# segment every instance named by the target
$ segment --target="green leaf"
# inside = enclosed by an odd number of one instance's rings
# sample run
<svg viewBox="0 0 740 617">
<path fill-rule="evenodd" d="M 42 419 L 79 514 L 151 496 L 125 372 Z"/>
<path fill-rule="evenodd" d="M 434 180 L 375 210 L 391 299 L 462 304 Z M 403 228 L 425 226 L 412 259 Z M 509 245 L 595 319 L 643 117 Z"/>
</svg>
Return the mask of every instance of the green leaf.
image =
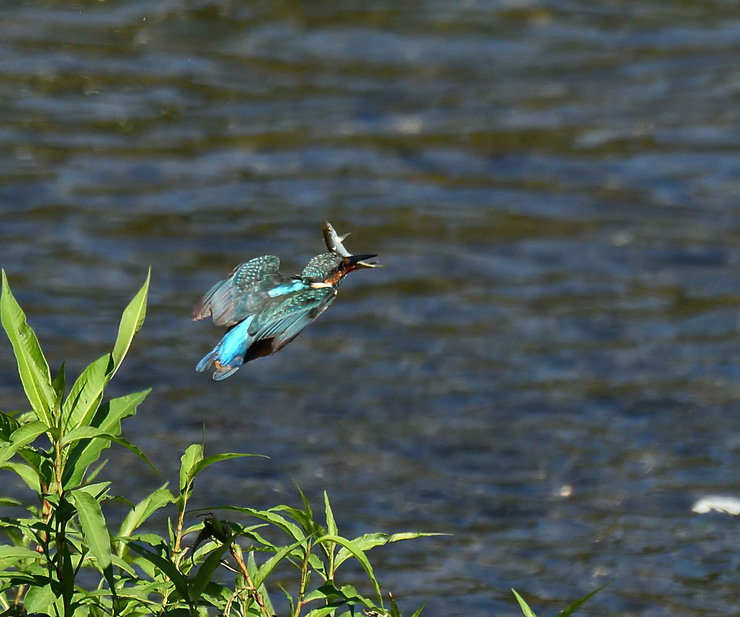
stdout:
<svg viewBox="0 0 740 617">
<path fill-rule="evenodd" d="M 2 294 L 0 298 L 0 319 L 13 347 L 22 384 L 27 397 L 39 421 L 43 422 L 48 428 L 53 426 L 52 413 L 55 408 L 57 398 L 53 388 L 48 364 L 33 330 L 27 324 L 25 315 L 12 294 L 4 269 L 2 275 Z"/>
<path fill-rule="evenodd" d="M 423 611 L 427 604 L 426 600 L 412 615 L 412 617 L 420 617 Z"/>
<path fill-rule="evenodd" d="M 64 417 L 66 418 L 65 427 L 75 428 L 88 425 L 91 419 L 97 411 L 103 396 L 104 390 L 108 382 L 108 374 L 111 363 L 111 353 L 102 356 L 87 366 L 75 382 L 62 407 Z"/>
<path fill-rule="evenodd" d="M 40 553 L 28 548 L 20 546 L 16 546 L 0 545 L 0 560 L 7 560 L 26 559 L 39 560 L 42 556 Z"/>
<path fill-rule="evenodd" d="M 414 532 L 401 532 L 403 533 L 390 534 L 376 533 L 366 534 L 352 540 L 353 546 L 363 551 L 367 551 L 373 548 L 395 542 L 425 537 L 439 536 L 448 534 Z M 337 555 L 335 562 L 335 569 L 352 555 L 348 549 L 341 549 Z"/>
<path fill-rule="evenodd" d="M 298 547 L 302 545 L 305 541 L 305 539 L 297 542 L 291 545 L 286 546 L 280 549 L 276 554 L 266 561 L 263 565 L 259 567 L 253 578 L 253 583 L 256 588 L 259 588 L 274 569 L 280 562 L 288 556 Z"/>
<path fill-rule="evenodd" d="M 77 489 L 77 492 L 85 492 L 100 502 L 107 498 L 108 490 L 111 485 L 111 481 L 105 481 L 86 485 Z"/>
<path fill-rule="evenodd" d="M 335 567 L 334 556 L 335 558 L 335 545 L 329 543 L 321 544 L 328 560 L 328 572 L 326 572 L 322 566 L 320 569 L 320 573 L 333 579 Z M 330 535 L 338 535 L 338 530 L 326 491 L 324 491 L 325 512 L 326 524 L 326 532 Z"/>
<path fill-rule="evenodd" d="M 531 609 L 521 596 L 512 588 L 511 590 L 515 597 L 525 617 L 536 617 L 535 613 Z"/>
<path fill-rule="evenodd" d="M 327 617 L 335 615 L 336 611 L 339 610 L 340 606 L 329 605 L 311 610 L 310 612 L 306 614 L 306 617 Z"/>
<path fill-rule="evenodd" d="M 365 571 L 373 586 L 378 597 L 381 608 L 383 604 L 381 591 L 372 567 L 365 554 L 359 542 L 349 540 L 337 535 L 327 535 L 317 539 L 316 542 L 322 544 L 332 542 L 340 545 L 348 551 L 358 561 Z M 339 554 L 336 561 L 339 562 Z"/>
<path fill-rule="evenodd" d="M 213 574 L 220 564 L 222 557 L 229 547 L 228 543 L 224 543 L 210 553 L 200 566 L 197 573 L 189 584 L 189 595 L 193 603 L 197 603 L 206 586 L 210 581 Z"/>
<path fill-rule="evenodd" d="M 99 428 L 90 426 L 82 426 L 72 430 L 62 437 L 60 445 L 63 447 L 67 446 L 73 443 L 84 439 L 101 438 L 111 440 L 115 437 Z"/>
<path fill-rule="evenodd" d="M 101 572 L 111 564 L 111 557 L 110 538 L 105 519 L 102 512 L 100 504 L 97 499 L 85 491 L 77 491 L 70 494 L 73 498 L 77 509 L 80 524 L 83 534 Z"/>
<path fill-rule="evenodd" d="M 264 582 L 256 588 L 261 596 L 266 609 L 269 615 L 276 615 L 274 608 Z M 250 551 L 246 562 L 247 570 L 253 581 L 256 576 L 258 569 L 254 555 L 254 551 Z M 294 614 L 294 606 L 293 601 L 289 594 L 285 592 L 291 604 L 291 614 Z M 235 545 L 236 549 L 241 555 L 241 550 L 236 543 Z"/>
<path fill-rule="evenodd" d="M 142 543 L 137 541 L 127 541 L 128 546 L 135 552 L 158 569 L 171 580 L 179 594 L 190 604 L 188 593 L 188 588 L 187 581 L 170 559 L 153 551 Z"/>
<path fill-rule="evenodd" d="M 12 416 L 6 413 L 0 412 L 0 440 L 4 441 L 8 441 L 12 433 L 20 427 L 20 423 Z"/>
<path fill-rule="evenodd" d="M 24 598 L 24 607 L 28 614 L 32 615 L 38 613 L 55 614 L 51 608 L 57 597 L 50 584 L 43 586 L 31 586 L 26 594 Z"/>
<path fill-rule="evenodd" d="M 127 562 L 124 559 L 120 558 L 116 555 L 111 555 L 112 565 L 126 572 L 133 577 L 137 576 L 134 568 Z"/>
<path fill-rule="evenodd" d="M 62 364 L 57 374 L 54 378 L 52 382 L 52 386 L 56 394 L 58 403 L 63 399 L 66 386 L 66 382 L 65 363 Z"/>
<path fill-rule="evenodd" d="M 151 271 L 149 271 L 145 282 L 123 312 L 116 341 L 112 352 L 103 356 L 88 366 L 75 383 L 64 405 L 64 414 L 69 420 L 69 425 L 73 428 L 88 425 L 95 414 L 101 401 L 105 387 L 116 373 L 129 349 L 134 336 L 142 326 L 146 311 L 146 303 Z"/>
<path fill-rule="evenodd" d="M 3 464 L 22 448 L 33 442 L 37 438 L 48 430 L 48 427 L 43 423 L 39 421 L 35 421 L 22 425 L 10 435 L 10 440 L 0 445 L 0 465 Z"/>
<path fill-rule="evenodd" d="M 271 510 L 275 511 L 286 512 L 297 522 L 301 525 L 305 535 L 313 535 L 318 536 L 323 535 L 326 531 L 313 518 L 313 514 L 307 499 L 298 486 L 296 485 L 304 505 L 304 509 L 302 510 L 285 505 L 276 506 Z"/>
<path fill-rule="evenodd" d="M 344 585 L 338 588 L 331 582 L 327 582 L 320 587 L 309 593 L 303 599 L 304 604 L 320 600 L 333 604 L 335 609 L 344 604 L 359 604 L 367 607 L 371 607 L 372 603 L 358 593 L 356 588 L 352 585 Z M 313 609 L 315 611 L 321 609 Z"/>
<path fill-rule="evenodd" d="M 282 530 L 293 539 L 300 542 L 304 540 L 306 536 L 301 528 L 276 512 L 275 509 L 262 511 L 247 507 L 225 506 L 220 506 L 219 509 L 227 510 L 245 513 L 254 517 L 272 524 Z"/>
<path fill-rule="evenodd" d="M 191 444 L 186 450 L 181 457 L 180 478 L 179 488 L 181 497 L 187 491 L 193 477 L 193 470 L 198 463 L 203 460 L 203 453 L 204 449 L 202 444 Z"/>
<path fill-rule="evenodd" d="M 191 481 L 202 471 L 209 466 L 217 462 L 236 458 L 251 457 L 253 456 L 267 458 L 263 455 L 244 453 L 222 453 L 203 458 L 197 462 L 191 469 L 189 475 Z"/>
<path fill-rule="evenodd" d="M 38 472 L 29 465 L 23 463 L 7 462 L 0 466 L 0 468 L 9 469 L 24 481 L 29 488 L 37 493 L 41 492 L 39 476 Z"/>
<path fill-rule="evenodd" d="M 325 512 L 327 529 L 327 533 L 331 535 L 338 535 L 338 530 L 326 491 L 324 493 L 325 508 Z"/>
<path fill-rule="evenodd" d="M 106 432 L 99 428 L 87 426 L 88 427 L 80 427 L 72 431 L 65 436 L 62 441 L 62 447 L 78 441 L 87 440 L 92 441 L 97 439 L 106 442 L 114 442 L 127 448 L 143 460 L 157 473 L 156 469 L 142 451 L 123 437 L 116 436 Z M 109 443 L 104 443 L 102 447 L 108 447 Z"/>
<path fill-rule="evenodd" d="M 110 435 L 120 436 L 121 420 L 135 414 L 138 406 L 146 397 L 151 389 L 109 400 L 100 406 L 90 424 Z M 88 468 L 98 460 L 102 451 L 111 445 L 108 440 L 99 439 L 88 442 L 80 442 L 74 445 L 69 451 L 63 477 L 64 488 L 78 486 L 82 481 Z"/>
<path fill-rule="evenodd" d="M 120 366 L 129 349 L 135 334 L 139 331 L 143 324 L 146 313 L 146 309 L 147 297 L 151 275 L 151 269 L 149 269 L 145 282 L 123 312 L 116 341 L 112 352 L 113 366 L 108 379 L 111 379 Z"/>
<path fill-rule="evenodd" d="M 125 518 L 118 533 L 117 539 L 129 536 L 145 522 L 154 512 L 171 503 L 174 503 L 175 499 L 170 490 L 163 486 L 152 493 L 139 502 Z M 124 542 L 119 541 L 117 553 L 121 558 L 124 555 L 126 546 Z"/>
<path fill-rule="evenodd" d="M 609 580 L 608 582 L 602 585 L 593 591 L 582 597 L 572 603 L 567 607 L 558 613 L 557 617 L 568 617 L 593 596 L 599 592 L 605 587 L 611 583 Z"/>
</svg>

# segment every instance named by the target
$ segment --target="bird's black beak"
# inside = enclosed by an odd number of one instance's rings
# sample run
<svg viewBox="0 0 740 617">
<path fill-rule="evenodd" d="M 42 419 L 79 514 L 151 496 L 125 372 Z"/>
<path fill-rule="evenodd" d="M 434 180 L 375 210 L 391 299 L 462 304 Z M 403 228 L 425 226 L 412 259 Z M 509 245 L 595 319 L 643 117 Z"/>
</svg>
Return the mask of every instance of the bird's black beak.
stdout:
<svg viewBox="0 0 740 617">
<path fill-rule="evenodd" d="M 350 255 L 346 258 L 348 263 L 353 266 L 357 269 L 364 268 L 371 268 L 384 267 L 376 262 L 365 261 L 373 258 L 378 255 L 372 254 L 361 254 L 359 255 Z"/>
</svg>

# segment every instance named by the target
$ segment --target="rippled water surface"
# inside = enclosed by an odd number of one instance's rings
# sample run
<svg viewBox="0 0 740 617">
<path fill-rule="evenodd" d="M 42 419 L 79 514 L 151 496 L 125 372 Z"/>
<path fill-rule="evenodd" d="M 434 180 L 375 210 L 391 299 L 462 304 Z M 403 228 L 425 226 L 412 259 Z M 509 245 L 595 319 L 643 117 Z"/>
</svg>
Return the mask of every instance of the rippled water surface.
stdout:
<svg viewBox="0 0 740 617">
<path fill-rule="evenodd" d="M 152 386 L 155 391 L 124 429 L 172 479 L 182 449 L 205 434 L 208 451 L 254 451 L 271 456 L 213 467 L 198 487 L 201 503 L 296 504 L 295 480 L 317 504 L 326 489 L 345 534 L 413 529 L 454 534 L 382 549 L 375 557 L 380 578 L 409 612 L 429 597 L 425 616 L 516 614 L 509 588 L 516 587 L 545 615 L 611 579 L 612 584 L 584 607 L 582 614 L 636 616 L 735 616 L 739 611 L 738 518 L 692 512 L 693 501 L 708 495 L 740 496 L 740 303 L 740 6 L 735 2 L 426 1 L 357 3 L 196 1 L 46 2 L 3 3 L 0 16 L 0 260 L 54 367 L 66 359 L 72 375 L 112 344 L 120 311 L 153 266 L 149 315 L 113 390 L 121 393 Z M 221 384 L 193 372 L 194 365 L 220 336 L 214 326 L 189 321 L 190 310 L 201 294 L 239 262 L 264 253 L 279 254 L 290 274 L 323 248 L 320 225 L 325 218 L 350 236 L 349 250 L 378 253 L 387 268 L 351 275 L 331 310 L 279 355 L 252 363 Z M 161 481 L 129 454 L 113 450 L 110 466 L 117 491 L 135 498 Z M 3 410 L 24 405 L 8 343 L 0 351 L 0 392 Z"/>
</svg>

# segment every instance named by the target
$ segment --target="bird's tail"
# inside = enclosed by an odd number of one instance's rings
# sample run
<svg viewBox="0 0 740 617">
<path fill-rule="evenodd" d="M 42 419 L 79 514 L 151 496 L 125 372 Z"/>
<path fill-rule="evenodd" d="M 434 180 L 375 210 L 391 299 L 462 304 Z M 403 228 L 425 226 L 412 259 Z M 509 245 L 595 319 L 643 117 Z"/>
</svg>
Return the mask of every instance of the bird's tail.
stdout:
<svg viewBox="0 0 740 617">
<path fill-rule="evenodd" d="M 219 381 L 228 377 L 240 368 L 244 362 L 244 356 L 252 341 L 248 330 L 253 317 L 249 316 L 245 320 L 234 326 L 226 333 L 213 350 L 202 359 L 195 368 L 200 373 L 213 366 L 217 369 L 213 374 L 213 379 Z"/>
<path fill-rule="evenodd" d="M 219 344 L 196 365 L 196 371 L 200 372 L 204 372 L 212 366 L 216 368 L 212 376 L 214 380 L 219 381 L 227 378 L 239 369 L 243 362 L 243 357 L 232 358 L 231 364 L 223 364 L 220 359 L 221 345 Z"/>
</svg>

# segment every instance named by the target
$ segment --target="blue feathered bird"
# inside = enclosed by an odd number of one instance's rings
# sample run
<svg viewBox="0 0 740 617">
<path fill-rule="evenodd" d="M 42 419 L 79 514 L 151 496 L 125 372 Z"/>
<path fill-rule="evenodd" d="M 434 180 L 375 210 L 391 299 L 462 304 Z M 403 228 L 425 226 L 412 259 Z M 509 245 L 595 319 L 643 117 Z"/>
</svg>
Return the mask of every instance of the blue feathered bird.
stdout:
<svg viewBox="0 0 740 617">
<path fill-rule="evenodd" d="M 337 287 L 348 273 L 358 269 L 379 267 L 378 263 L 365 261 L 376 256 L 371 254 L 351 255 L 342 244 L 348 234 L 340 237 L 328 222 L 324 222 L 323 231 L 328 252 L 312 257 L 299 276 L 287 277 L 279 273 L 280 259 L 272 255 L 257 257 L 236 267 L 227 278 L 215 284 L 195 307 L 192 316 L 195 321 L 211 316 L 215 324 L 230 328 L 217 345 L 195 366 L 198 373 L 214 367 L 213 380 L 222 380 L 230 376 L 245 363 L 260 357 L 274 354 L 294 339 L 329 307 L 337 296 Z"/>
</svg>

